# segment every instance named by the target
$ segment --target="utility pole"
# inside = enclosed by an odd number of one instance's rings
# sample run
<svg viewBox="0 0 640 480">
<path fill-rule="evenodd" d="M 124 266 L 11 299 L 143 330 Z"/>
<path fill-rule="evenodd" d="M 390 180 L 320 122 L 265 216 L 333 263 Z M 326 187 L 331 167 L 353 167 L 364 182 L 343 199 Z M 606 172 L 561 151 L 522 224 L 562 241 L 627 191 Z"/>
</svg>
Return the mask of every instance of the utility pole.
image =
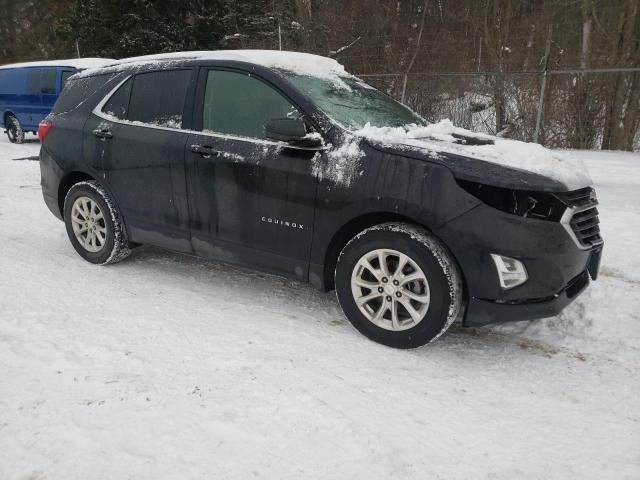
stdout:
<svg viewBox="0 0 640 480">
<path fill-rule="evenodd" d="M 278 33 L 279 49 L 281 52 L 282 48 L 282 43 L 281 26 L 279 19 L 278 21 Z"/>
</svg>

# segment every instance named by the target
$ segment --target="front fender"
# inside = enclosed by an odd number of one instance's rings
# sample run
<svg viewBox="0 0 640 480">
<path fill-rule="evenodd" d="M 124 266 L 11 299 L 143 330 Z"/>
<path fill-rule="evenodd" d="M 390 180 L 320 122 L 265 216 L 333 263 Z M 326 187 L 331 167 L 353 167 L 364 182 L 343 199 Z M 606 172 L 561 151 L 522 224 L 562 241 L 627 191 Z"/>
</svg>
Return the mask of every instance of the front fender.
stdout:
<svg viewBox="0 0 640 480">
<path fill-rule="evenodd" d="M 331 248 L 335 249 L 336 239 L 340 237 L 349 225 L 370 225 L 394 219 L 411 222 L 422 226 L 433 232 L 451 220 L 476 207 L 480 202 L 462 190 L 457 184 L 451 172 L 445 166 L 379 151 L 370 147 L 363 142 L 359 145 L 362 155 L 351 159 L 357 165 L 350 165 L 351 177 L 341 181 L 326 171 L 337 167 L 331 163 L 338 161 L 329 154 L 325 155 L 318 171 L 319 178 L 316 202 L 316 214 L 314 224 L 314 235 L 310 258 L 311 272 L 326 272 L 325 264 L 331 255 Z M 357 222 L 365 217 L 372 221 Z M 312 278 L 312 283 L 316 284 L 320 280 Z M 377 215 L 380 221 L 374 221 Z"/>
</svg>

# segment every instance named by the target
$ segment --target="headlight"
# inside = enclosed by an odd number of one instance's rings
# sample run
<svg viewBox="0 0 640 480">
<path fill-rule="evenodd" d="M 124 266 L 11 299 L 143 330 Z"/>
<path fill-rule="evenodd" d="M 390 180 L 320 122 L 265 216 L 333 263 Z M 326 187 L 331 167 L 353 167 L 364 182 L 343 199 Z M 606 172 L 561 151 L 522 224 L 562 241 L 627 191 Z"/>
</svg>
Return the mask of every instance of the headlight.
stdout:
<svg viewBox="0 0 640 480">
<path fill-rule="evenodd" d="M 512 189 L 497 187 L 479 183 L 458 179 L 457 182 L 463 189 L 486 204 L 501 211 L 527 218 L 533 218 L 552 221 L 559 221 L 566 208 L 565 204 L 562 202 L 551 193 Z"/>
</svg>

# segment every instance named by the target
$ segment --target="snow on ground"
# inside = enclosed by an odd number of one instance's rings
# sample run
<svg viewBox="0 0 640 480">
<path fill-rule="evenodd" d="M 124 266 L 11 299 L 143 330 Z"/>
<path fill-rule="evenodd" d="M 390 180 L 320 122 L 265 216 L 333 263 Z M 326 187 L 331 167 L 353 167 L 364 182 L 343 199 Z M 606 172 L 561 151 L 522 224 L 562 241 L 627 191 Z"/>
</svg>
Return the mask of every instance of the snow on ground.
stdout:
<svg viewBox="0 0 640 480">
<path fill-rule="evenodd" d="M 50 214 L 41 199 L 38 162 L 17 159 L 37 154 L 38 144 L 10 145 L 2 138 L 0 150 L 0 479 L 312 478 L 549 479 L 636 479 L 640 477 L 640 256 L 636 248 L 640 230 L 640 154 L 570 152 L 585 161 L 598 186 L 606 246 L 602 276 L 572 307 L 555 319 L 470 330 L 455 327 L 429 347 L 399 352 L 373 343 L 356 332 L 343 317 L 332 293 L 320 293 L 307 285 L 214 262 L 147 248 L 138 249 L 128 261 L 105 268 L 84 263 L 68 242 L 63 224 Z"/>
</svg>

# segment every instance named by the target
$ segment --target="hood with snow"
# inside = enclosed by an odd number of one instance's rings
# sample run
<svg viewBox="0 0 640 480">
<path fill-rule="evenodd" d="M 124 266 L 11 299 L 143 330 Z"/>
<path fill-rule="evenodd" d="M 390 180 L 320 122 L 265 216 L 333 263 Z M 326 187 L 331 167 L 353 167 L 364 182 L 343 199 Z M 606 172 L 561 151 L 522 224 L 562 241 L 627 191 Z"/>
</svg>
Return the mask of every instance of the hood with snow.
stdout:
<svg viewBox="0 0 640 480">
<path fill-rule="evenodd" d="M 561 191 L 574 190 L 592 185 L 592 181 L 583 164 L 572 159 L 560 152 L 550 150 L 538 144 L 506 139 L 484 134 L 475 133 L 465 129 L 455 127 L 450 120 L 443 120 L 437 123 L 424 126 L 411 125 L 404 127 L 375 127 L 368 125 L 354 133 L 363 138 L 373 147 L 391 153 L 398 153 L 410 157 L 438 163 L 450 168 L 457 178 L 508 188 L 545 191 Z"/>
</svg>

